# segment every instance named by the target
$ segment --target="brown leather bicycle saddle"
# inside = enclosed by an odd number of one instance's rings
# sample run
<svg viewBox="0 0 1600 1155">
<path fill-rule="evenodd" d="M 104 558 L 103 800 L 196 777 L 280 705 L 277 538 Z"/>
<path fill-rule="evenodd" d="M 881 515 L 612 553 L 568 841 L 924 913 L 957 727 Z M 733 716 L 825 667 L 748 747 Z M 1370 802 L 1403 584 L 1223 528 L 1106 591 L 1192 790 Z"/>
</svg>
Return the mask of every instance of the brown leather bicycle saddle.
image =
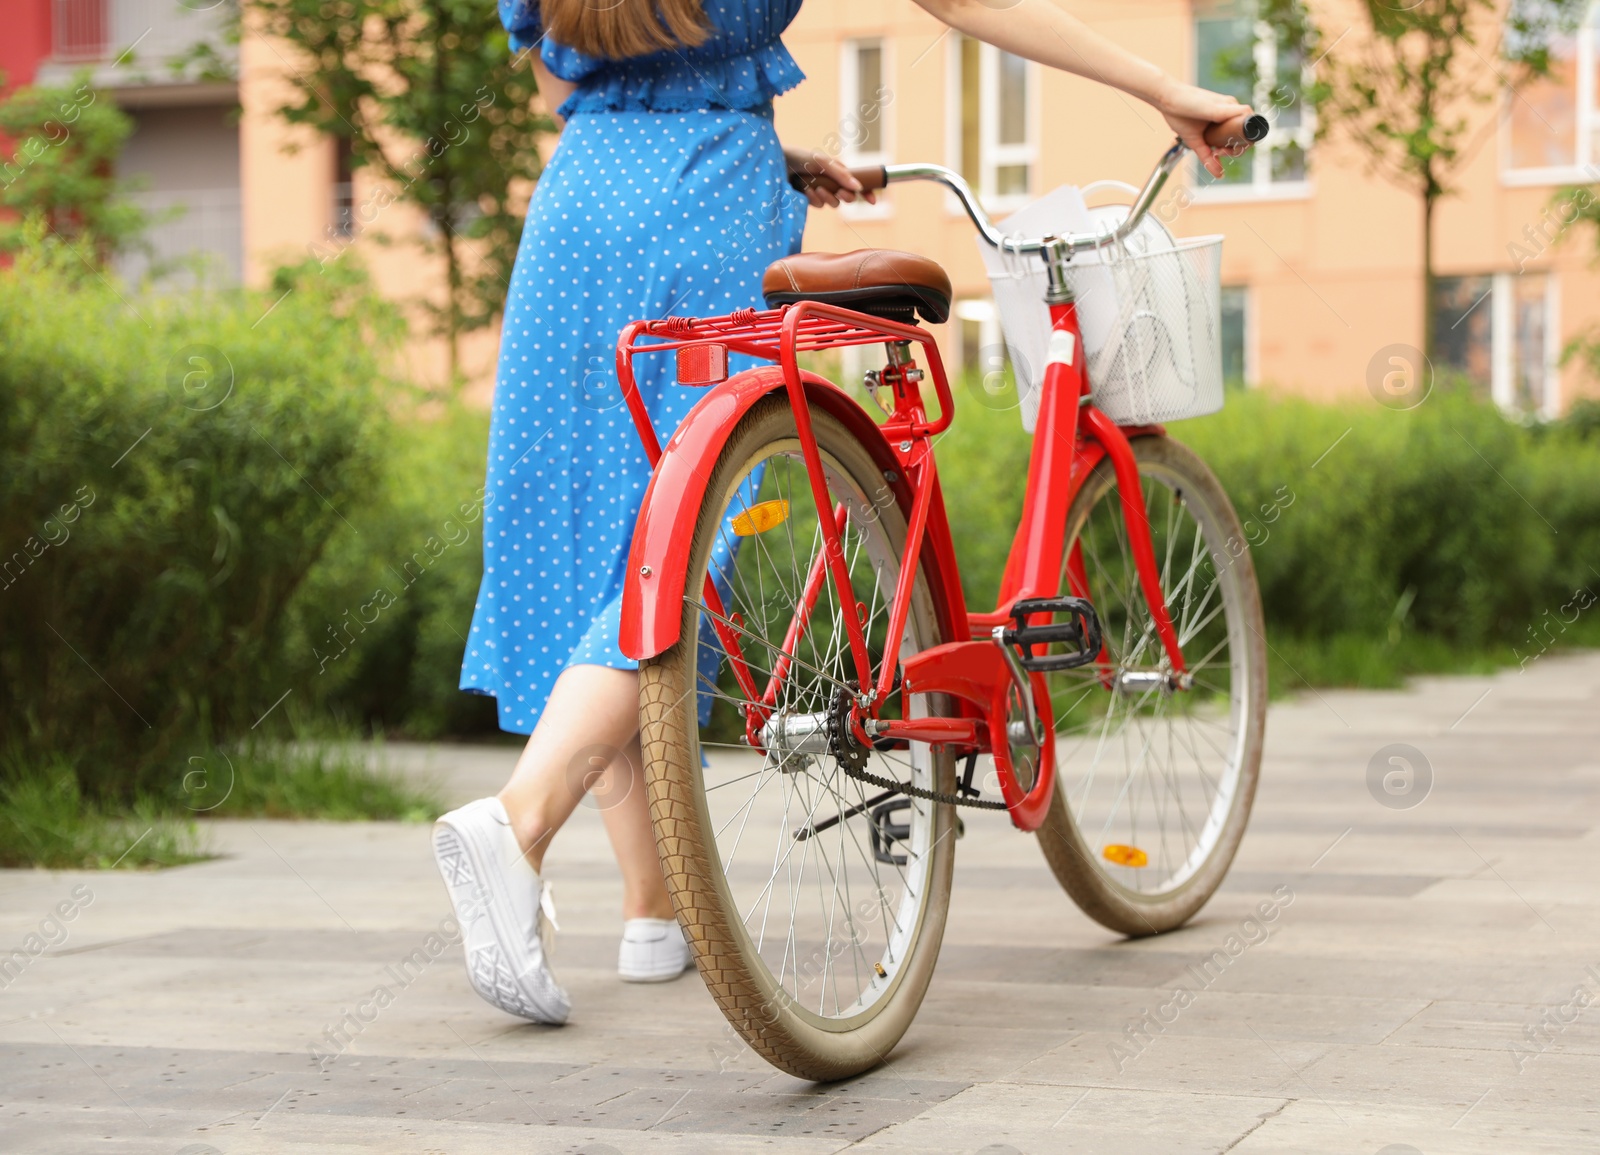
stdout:
<svg viewBox="0 0 1600 1155">
<path fill-rule="evenodd" d="M 801 253 L 778 260 L 767 268 L 761 285 L 768 308 L 805 300 L 828 303 L 897 322 L 914 323 L 918 313 L 930 324 L 944 323 L 949 316 L 952 291 L 950 279 L 938 263 L 915 254 L 885 249 L 862 249 L 843 254 L 812 252 Z"/>
</svg>

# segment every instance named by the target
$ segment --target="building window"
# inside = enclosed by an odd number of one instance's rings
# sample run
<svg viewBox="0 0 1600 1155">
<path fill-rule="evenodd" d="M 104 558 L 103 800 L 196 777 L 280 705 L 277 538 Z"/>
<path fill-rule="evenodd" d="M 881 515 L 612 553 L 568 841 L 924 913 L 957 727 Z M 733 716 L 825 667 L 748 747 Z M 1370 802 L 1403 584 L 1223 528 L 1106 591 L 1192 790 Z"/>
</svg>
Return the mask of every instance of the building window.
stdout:
<svg viewBox="0 0 1600 1155">
<path fill-rule="evenodd" d="M 1434 327 L 1434 353 L 1439 368 L 1452 370 L 1481 385 L 1489 385 L 1493 367 L 1492 345 L 1493 306 L 1488 300 L 1493 294 L 1493 278 L 1489 276 L 1437 277 L 1433 299 Z"/>
<path fill-rule="evenodd" d="M 1030 194 L 1037 157 L 1034 70 L 1025 60 L 968 37 L 955 36 L 950 55 L 952 106 L 951 112 L 952 138 L 950 151 L 953 164 L 990 207 L 1003 209 L 1020 205 Z"/>
<path fill-rule="evenodd" d="M 144 186 L 129 197 L 152 216 L 142 244 L 118 256 L 117 269 L 131 285 L 154 277 L 167 290 L 239 283 L 243 268 L 243 236 L 240 135 L 229 105 L 194 105 L 129 109 L 135 127 L 123 144 L 115 163 L 116 177 Z"/>
<path fill-rule="evenodd" d="M 852 164 L 888 163 L 889 157 L 887 111 L 893 99 L 886 82 L 887 68 L 886 48 L 882 38 L 848 40 L 843 45 L 840 128 L 841 156 Z"/>
<path fill-rule="evenodd" d="M 842 46 L 840 116 L 838 135 L 840 157 L 851 167 L 887 164 L 892 160 L 891 119 L 889 111 L 893 101 L 892 89 L 888 86 L 889 58 L 886 42 L 880 38 L 846 40 Z M 890 202 L 881 195 L 875 205 L 860 201 L 843 204 L 840 209 L 847 217 L 876 217 L 890 214 Z"/>
<path fill-rule="evenodd" d="M 1256 384 L 1253 355 L 1249 291 L 1247 287 L 1224 287 L 1220 290 L 1220 322 L 1221 354 L 1224 383 L 1232 388 Z"/>
<path fill-rule="evenodd" d="M 1481 276 L 1445 277 L 1437 279 L 1434 305 L 1435 351 L 1439 368 L 1452 370 L 1487 388 L 1494 401 L 1507 411 L 1520 416 L 1549 419 L 1560 415 L 1559 364 L 1559 283 L 1550 275 L 1501 273 Z"/>
<path fill-rule="evenodd" d="M 1256 6 L 1248 0 L 1204 0 L 1195 7 L 1196 83 L 1201 87 L 1231 95 L 1267 116 L 1274 126 L 1267 140 L 1235 158 L 1223 158 L 1224 176 L 1218 179 L 1196 166 L 1195 187 L 1223 197 L 1226 189 L 1240 195 L 1305 195 L 1307 191 L 1309 153 L 1315 133 L 1314 117 L 1304 98 L 1311 72 L 1298 46 L 1286 44 L 1272 24 L 1256 18 Z"/>
<path fill-rule="evenodd" d="M 345 136 L 334 136 L 334 181 L 332 189 L 332 233 L 339 237 L 352 237 L 356 229 L 351 140 Z"/>
<path fill-rule="evenodd" d="M 1502 157 L 1507 183 L 1542 184 L 1595 178 L 1595 166 L 1600 165 L 1600 93 L 1597 89 L 1597 57 L 1600 53 L 1600 5 L 1594 5 L 1574 33 L 1552 39 L 1550 74 L 1506 93 L 1502 123 Z"/>
</svg>

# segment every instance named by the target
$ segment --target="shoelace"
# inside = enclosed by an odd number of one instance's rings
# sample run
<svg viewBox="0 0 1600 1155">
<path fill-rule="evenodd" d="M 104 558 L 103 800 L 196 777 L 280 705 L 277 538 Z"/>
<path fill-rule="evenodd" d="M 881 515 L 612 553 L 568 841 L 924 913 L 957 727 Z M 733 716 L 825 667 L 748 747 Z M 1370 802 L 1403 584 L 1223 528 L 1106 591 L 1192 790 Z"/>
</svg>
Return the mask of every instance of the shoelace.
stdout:
<svg viewBox="0 0 1600 1155">
<path fill-rule="evenodd" d="M 553 884 L 547 881 L 542 881 L 539 902 L 540 909 L 554 930 L 560 930 L 553 897 Z"/>
</svg>

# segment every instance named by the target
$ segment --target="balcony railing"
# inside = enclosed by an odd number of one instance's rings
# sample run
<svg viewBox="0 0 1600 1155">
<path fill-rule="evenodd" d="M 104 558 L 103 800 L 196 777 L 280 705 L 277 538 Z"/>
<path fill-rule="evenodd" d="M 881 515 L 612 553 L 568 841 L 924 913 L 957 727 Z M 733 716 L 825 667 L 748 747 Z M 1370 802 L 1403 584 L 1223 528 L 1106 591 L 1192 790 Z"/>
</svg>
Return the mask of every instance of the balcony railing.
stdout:
<svg viewBox="0 0 1600 1155">
<path fill-rule="evenodd" d="M 156 218 L 144 238 L 149 251 L 128 253 L 119 261 L 119 270 L 128 281 L 135 283 L 151 272 L 163 272 L 166 285 L 181 287 L 195 283 L 194 263 L 204 266 L 203 276 L 209 284 L 236 284 L 242 271 L 242 206 L 240 189 L 234 187 L 134 193 L 132 199 Z"/>
<path fill-rule="evenodd" d="M 223 36 L 227 24 L 237 13 L 237 0 L 53 0 L 53 58 L 56 62 L 89 64 L 114 60 L 127 53 L 140 63 L 162 62 L 182 54 L 198 42 L 209 41 L 222 51 L 227 51 Z"/>
</svg>

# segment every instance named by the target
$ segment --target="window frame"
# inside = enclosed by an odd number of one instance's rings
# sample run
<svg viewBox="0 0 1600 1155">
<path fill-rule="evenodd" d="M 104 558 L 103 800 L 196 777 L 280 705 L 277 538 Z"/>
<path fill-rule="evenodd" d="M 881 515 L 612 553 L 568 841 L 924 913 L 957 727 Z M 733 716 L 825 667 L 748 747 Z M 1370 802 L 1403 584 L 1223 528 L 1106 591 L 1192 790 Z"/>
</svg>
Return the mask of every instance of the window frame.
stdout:
<svg viewBox="0 0 1600 1155">
<path fill-rule="evenodd" d="M 1257 309 L 1258 303 L 1255 288 L 1249 281 L 1220 285 L 1222 291 L 1234 290 L 1240 294 L 1243 305 L 1241 312 L 1242 322 L 1241 344 L 1242 376 L 1240 383 L 1245 389 L 1255 389 L 1260 385 L 1259 364 Z"/>
<path fill-rule="evenodd" d="M 1215 182 L 1192 160 L 1189 188 L 1196 200 L 1208 203 L 1310 199 L 1315 190 L 1310 168 L 1317 127 L 1315 110 L 1302 96 L 1314 82 L 1314 61 L 1302 64 L 1300 80 L 1301 124 L 1290 130 L 1278 125 L 1273 95 L 1278 86 L 1278 50 L 1276 30 L 1267 21 L 1255 20 L 1252 27 L 1252 56 L 1258 78 L 1250 101 L 1257 110 L 1264 110 L 1273 127 L 1266 140 L 1254 146 L 1250 182 L 1231 183 Z M 1306 176 L 1297 180 L 1273 180 L 1272 161 L 1274 154 L 1288 145 L 1298 145 L 1306 158 Z M 1189 22 L 1192 41 L 1190 56 L 1195 84 L 1199 82 L 1199 22 L 1205 18 L 1196 12 Z"/>
<path fill-rule="evenodd" d="M 1499 272 L 1492 274 L 1491 323 L 1491 370 L 1490 385 L 1491 399 L 1510 416 L 1552 420 L 1558 418 L 1562 410 L 1561 351 L 1561 286 L 1558 274 L 1552 270 L 1537 275 L 1543 278 L 1542 309 L 1542 347 L 1538 352 L 1541 363 L 1543 393 L 1537 408 L 1521 409 L 1517 395 L 1516 322 L 1514 311 L 1518 274 Z"/>
<path fill-rule="evenodd" d="M 978 179 L 973 189 L 986 210 L 997 215 L 1018 209 L 1034 199 L 1039 182 L 1041 109 L 1041 80 L 1038 66 L 1022 57 L 1025 80 L 1024 143 L 1002 145 L 998 140 L 1000 112 L 1000 48 L 978 41 L 979 63 L 978 88 Z M 946 55 L 947 127 L 947 166 L 963 175 L 962 150 L 963 105 L 962 44 L 966 38 L 960 33 L 952 35 Z M 1015 165 L 1026 165 L 1028 174 L 1025 188 L 1021 193 L 999 194 L 995 188 L 998 169 Z M 965 213 L 957 199 L 948 192 L 945 197 L 947 210 L 956 216 Z"/>
<path fill-rule="evenodd" d="M 1512 167 L 1511 111 L 1520 94 L 1508 84 L 1503 90 L 1498 134 L 1500 155 L 1499 176 L 1504 187 L 1531 187 L 1593 182 L 1600 179 L 1600 7 L 1595 2 L 1589 8 L 1574 34 L 1577 71 L 1574 99 L 1575 109 L 1575 148 L 1573 164 L 1519 168 Z"/>
<path fill-rule="evenodd" d="M 893 109 L 893 39 L 886 34 L 851 36 L 840 42 L 839 95 L 839 158 L 851 167 L 893 164 L 895 141 Z M 860 151 L 849 141 L 844 129 L 847 118 L 857 114 L 861 104 L 859 49 L 869 45 L 876 45 L 880 53 L 880 88 L 888 93 L 888 98 L 879 102 L 880 149 L 871 152 Z M 880 194 L 876 205 L 861 201 L 841 203 L 839 210 L 848 218 L 880 218 L 892 215 L 892 200 Z"/>
<path fill-rule="evenodd" d="M 1482 322 L 1482 345 L 1465 347 L 1481 349 L 1486 357 L 1487 378 L 1470 378 L 1487 386 L 1490 398 L 1506 415 L 1519 420 L 1550 420 L 1561 416 L 1564 397 L 1561 360 L 1562 286 L 1560 276 L 1555 270 L 1521 274 L 1505 271 L 1453 274 L 1440 278 L 1440 289 L 1458 281 L 1480 281 L 1488 286 L 1452 323 L 1452 329 L 1476 313 Z M 1520 348 L 1516 308 L 1519 288 L 1535 282 L 1539 284 L 1538 300 L 1541 313 L 1541 347 L 1533 350 Z M 1520 402 L 1518 374 L 1520 364 L 1530 355 L 1539 362 L 1543 393 L 1534 406 L 1523 408 Z M 1443 349 L 1436 356 L 1436 366 L 1460 369 L 1445 362 Z M 1434 304 L 1436 324 L 1445 321 Z"/>
</svg>

